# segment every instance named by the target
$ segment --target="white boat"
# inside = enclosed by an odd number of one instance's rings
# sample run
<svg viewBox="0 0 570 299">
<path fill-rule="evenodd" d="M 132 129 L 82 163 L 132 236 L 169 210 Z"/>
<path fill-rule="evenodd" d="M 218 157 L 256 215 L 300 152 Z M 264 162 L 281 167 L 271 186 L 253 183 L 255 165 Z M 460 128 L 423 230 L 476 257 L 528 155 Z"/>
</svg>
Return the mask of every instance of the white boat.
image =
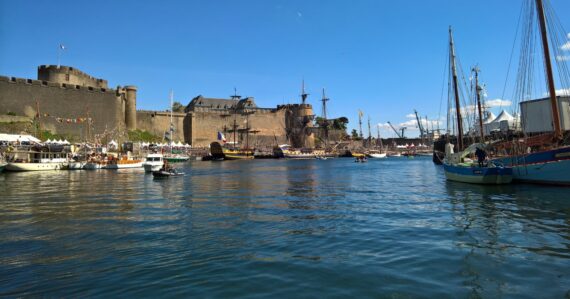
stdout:
<svg viewBox="0 0 570 299">
<path fill-rule="evenodd" d="M 158 171 L 163 167 L 164 163 L 164 156 L 161 154 L 157 153 L 148 154 L 143 165 L 145 172 L 149 172 Z"/>
<path fill-rule="evenodd" d="M 99 161 L 88 161 L 83 167 L 83 169 L 88 170 L 93 170 L 102 169 L 106 164 L 105 162 Z"/>
<path fill-rule="evenodd" d="M 71 170 L 79 170 L 83 169 L 86 163 L 86 161 L 70 161 L 68 165 L 68 169 Z"/>
<path fill-rule="evenodd" d="M 61 152 L 50 152 L 29 151 L 25 152 L 17 152 L 11 153 L 10 161 L 8 163 L 5 167 L 6 171 L 40 171 L 55 170 L 66 169 L 68 165 L 67 153 Z"/>
<path fill-rule="evenodd" d="M 381 158 L 386 158 L 387 154 L 386 153 L 382 153 L 378 151 L 370 151 L 366 153 L 367 157 L 372 158 L 376 158 L 374 159 Z"/>
<path fill-rule="evenodd" d="M 390 154 L 389 157 L 400 157 L 402 156 L 400 152 L 397 152 Z"/>
</svg>

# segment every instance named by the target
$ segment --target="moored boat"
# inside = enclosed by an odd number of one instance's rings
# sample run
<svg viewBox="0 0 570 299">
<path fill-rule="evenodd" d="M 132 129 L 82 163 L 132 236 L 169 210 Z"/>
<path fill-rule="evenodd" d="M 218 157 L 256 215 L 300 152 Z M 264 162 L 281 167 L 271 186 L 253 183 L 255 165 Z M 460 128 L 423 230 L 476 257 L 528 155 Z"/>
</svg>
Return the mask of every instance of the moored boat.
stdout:
<svg viewBox="0 0 570 299">
<path fill-rule="evenodd" d="M 67 168 L 68 164 L 67 153 L 63 152 L 35 151 L 30 150 L 32 151 L 14 152 L 10 153 L 7 165 L 5 167 L 5 171 L 37 171 L 58 170 Z"/>
<path fill-rule="evenodd" d="M 117 169 L 138 168 L 142 168 L 143 166 L 143 160 L 130 158 L 126 156 L 121 157 L 121 159 L 113 158 L 109 159 L 106 165 L 101 168 L 108 169 Z"/>
<path fill-rule="evenodd" d="M 4 171 L 5 167 L 5 166 L 8 164 L 4 162 L 0 162 L 0 173 Z"/>
<path fill-rule="evenodd" d="M 151 172 L 160 170 L 163 167 L 164 163 L 164 157 L 162 154 L 156 153 L 150 153 L 152 154 L 148 154 L 143 165 L 145 172 Z"/>
</svg>

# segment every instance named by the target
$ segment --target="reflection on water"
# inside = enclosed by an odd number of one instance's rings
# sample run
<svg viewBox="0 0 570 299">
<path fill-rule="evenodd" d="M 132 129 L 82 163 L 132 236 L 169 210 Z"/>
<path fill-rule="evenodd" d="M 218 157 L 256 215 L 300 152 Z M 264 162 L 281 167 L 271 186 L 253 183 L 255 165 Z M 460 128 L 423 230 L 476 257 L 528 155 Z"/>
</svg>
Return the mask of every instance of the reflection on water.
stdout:
<svg viewBox="0 0 570 299">
<path fill-rule="evenodd" d="M 100 296 L 159 297 L 169 296 L 256 297 L 327 297 L 331 296 L 354 297 L 562 297 L 568 294 L 570 283 L 570 203 L 567 199 L 568 188 L 552 188 L 529 185 L 484 186 L 446 182 L 442 169 L 425 159 L 392 158 L 353 164 L 352 159 L 296 161 L 279 160 L 255 161 L 194 162 L 180 165 L 187 176 L 158 180 L 140 170 L 100 171 L 61 171 L 30 173 L 7 173 L 0 176 L 0 296 L 89 297 Z"/>
</svg>

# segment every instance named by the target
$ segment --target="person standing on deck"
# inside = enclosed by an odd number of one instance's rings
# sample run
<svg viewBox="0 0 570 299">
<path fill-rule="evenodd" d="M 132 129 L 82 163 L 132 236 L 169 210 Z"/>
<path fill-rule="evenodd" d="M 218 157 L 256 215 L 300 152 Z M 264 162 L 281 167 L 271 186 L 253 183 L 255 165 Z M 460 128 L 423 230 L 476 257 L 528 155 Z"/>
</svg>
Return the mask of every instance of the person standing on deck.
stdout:
<svg viewBox="0 0 570 299">
<path fill-rule="evenodd" d="M 477 147 L 476 152 L 475 150 L 476 157 L 477 155 L 479 167 L 483 167 L 483 163 L 485 160 L 487 155 L 485 151 L 484 150 Z"/>
</svg>

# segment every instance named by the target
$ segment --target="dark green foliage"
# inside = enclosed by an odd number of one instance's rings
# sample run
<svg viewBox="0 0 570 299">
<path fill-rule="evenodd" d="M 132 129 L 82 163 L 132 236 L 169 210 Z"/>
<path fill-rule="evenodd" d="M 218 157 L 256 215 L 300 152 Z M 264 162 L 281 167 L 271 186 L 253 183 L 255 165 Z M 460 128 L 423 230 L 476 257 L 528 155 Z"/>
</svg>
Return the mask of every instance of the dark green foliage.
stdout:
<svg viewBox="0 0 570 299">
<path fill-rule="evenodd" d="M 162 137 L 158 136 L 146 131 L 144 131 L 137 129 L 138 130 L 129 131 L 128 133 L 128 137 L 129 141 L 138 142 L 136 141 L 145 142 L 158 142 L 162 141 Z"/>
</svg>

